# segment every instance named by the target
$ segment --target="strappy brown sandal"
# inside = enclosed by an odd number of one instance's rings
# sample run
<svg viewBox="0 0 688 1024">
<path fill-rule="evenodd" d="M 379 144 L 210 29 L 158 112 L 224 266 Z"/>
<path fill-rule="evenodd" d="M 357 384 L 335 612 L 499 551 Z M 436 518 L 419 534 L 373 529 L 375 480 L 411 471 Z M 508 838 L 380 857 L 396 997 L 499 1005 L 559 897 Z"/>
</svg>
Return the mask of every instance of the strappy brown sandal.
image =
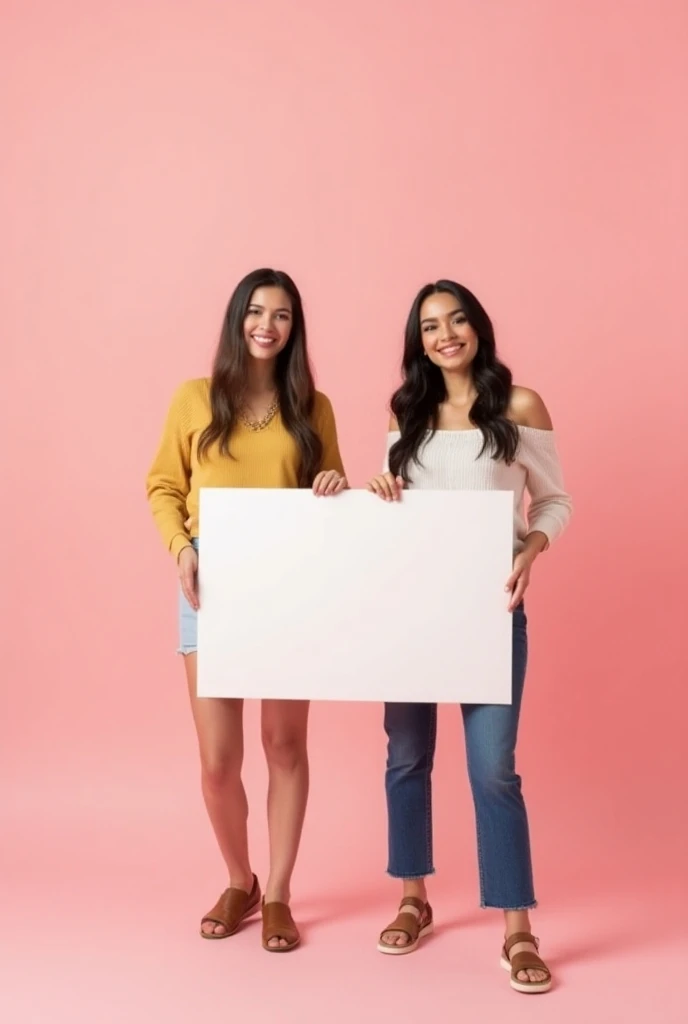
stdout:
<svg viewBox="0 0 688 1024">
<path fill-rule="evenodd" d="M 263 901 L 262 910 L 263 925 L 262 930 L 262 944 L 264 949 L 269 952 L 283 953 L 290 951 L 299 945 L 301 938 L 292 916 L 289 906 L 284 903 L 275 901 L 267 903 Z M 287 944 L 283 946 L 279 945 L 273 946 L 269 945 L 270 940 L 283 939 Z"/>
<path fill-rule="evenodd" d="M 229 888 L 224 891 L 213 908 L 202 918 L 200 935 L 205 939 L 224 939 L 234 934 L 245 920 L 259 910 L 260 906 L 261 895 L 257 877 L 253 874 L 253 885 L 250 893 L 237 888 Z M 223 926 L 226 931 L 220 934 L 213 932 L 207 933 L 202 930 L 203 923 L 210 923 Z"/>
<path fill-rule="evenodd" d="M 539 940 L 530 933 L 515 933 L 506 940 L 502 949 L 501 966 L 510 972 L 511 976 L 510 983 L 512 988 L 521 993 L 543 993 L 548 991 L 552 984 L 552 978 L 549 969 L 543 961 L 537 954 L 527 951 L 517 953 L 511 959 L 509 954 L 514 945 L 521 943 L 530 943 L 539 949 Z M 525 970 L 536 970 L 544 973 L 547 977 L 542 981 L 523 981 L 517 978 L 518 974 Z"/>
<path fill-rule="evenodd" d="M 401 901 L 396 919 L 388 926 L 381 933 L 377 948 L 382 953 L 390 955 L 401 955 L 411 953 L 417 949 L 421 939 L 432 932 L 434 928 L 432 909 L 429 903 L 424 902 L 416 897 L 406 897 Z M 406 935 L 409 941 L 403 945 L 396 945 L 385 943 L 383 939 L 384 934 L 391 931 L 401 932 Z M 403 911 L 404 906 L 411 906 L 419 911 L 419 916 L 407 911 Z"/>
</svg>

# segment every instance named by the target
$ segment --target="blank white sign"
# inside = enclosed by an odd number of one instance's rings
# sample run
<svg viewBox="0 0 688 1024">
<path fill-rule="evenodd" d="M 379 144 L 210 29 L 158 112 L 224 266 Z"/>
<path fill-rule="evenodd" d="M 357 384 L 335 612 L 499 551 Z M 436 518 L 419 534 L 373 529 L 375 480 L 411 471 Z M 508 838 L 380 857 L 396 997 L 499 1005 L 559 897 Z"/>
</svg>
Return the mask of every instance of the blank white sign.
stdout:
<svg viewBox="0 0 688 1024">
<path fill-rule="evenodd" d="M 387 503 L 366 491 L 349 491 L 336 497 L 316 498 L 309 490 L 201 489 L 200 508 L 198 655 L 198 696 L 360 701 L 451 702 L 507 704 L 511 702 L 511 617 L 504 587 L 512 567 L 513 501 L 512 492 L 410 491 L 397 503 Z"/>
</svg>

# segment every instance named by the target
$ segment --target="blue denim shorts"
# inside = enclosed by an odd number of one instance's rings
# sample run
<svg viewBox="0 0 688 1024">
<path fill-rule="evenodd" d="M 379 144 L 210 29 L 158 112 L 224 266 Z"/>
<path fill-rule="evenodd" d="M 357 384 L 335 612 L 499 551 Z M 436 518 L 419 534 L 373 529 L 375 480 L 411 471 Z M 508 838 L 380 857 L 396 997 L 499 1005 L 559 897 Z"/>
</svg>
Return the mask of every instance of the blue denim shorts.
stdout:
<svg viewBox="0 0 688 1024">
<path fill-rule="evenodd" d="M 184 595 L 180 585 L 178 595 L 178 627 L 179 645 L 176 652 L 184 655 L 197 652 L 197 613 L 190 605 Z M 198 551 L 198 541 L 195 537 L 192 542 L 194 548 Z"/>
</svg>

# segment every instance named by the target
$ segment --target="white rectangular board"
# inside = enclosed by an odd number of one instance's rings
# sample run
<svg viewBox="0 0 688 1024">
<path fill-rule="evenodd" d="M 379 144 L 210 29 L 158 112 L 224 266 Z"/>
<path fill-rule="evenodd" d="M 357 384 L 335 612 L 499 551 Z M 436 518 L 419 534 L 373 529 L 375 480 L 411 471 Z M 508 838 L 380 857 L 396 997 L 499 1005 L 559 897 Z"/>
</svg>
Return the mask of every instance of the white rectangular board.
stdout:
<svg viewBox="0 0 688 1024">
<path fill-rule="evenodd" d="M 275 698 L 356 701 L 511 703 L 512 622 L 504 586 L 513 566 L 513 493 L 504 491 L 407 491 L 399 503 L 387 503 L 366 491 L 349 491 L 335 497 L 317 498 L 308 490 L 209 488 L 200 492 L 198 656 L 198 696 L 207 697 Z"/>
</svg>

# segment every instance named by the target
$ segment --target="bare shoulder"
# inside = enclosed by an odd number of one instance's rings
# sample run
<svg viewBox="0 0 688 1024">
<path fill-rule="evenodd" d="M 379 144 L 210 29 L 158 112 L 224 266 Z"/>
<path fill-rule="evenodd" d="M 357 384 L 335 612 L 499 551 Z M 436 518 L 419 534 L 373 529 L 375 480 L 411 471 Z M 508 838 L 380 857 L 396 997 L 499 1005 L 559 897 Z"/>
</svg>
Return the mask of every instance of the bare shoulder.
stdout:
<svg viewBox="0 0 688 1024">
<path fill-rule="evenodd" d="M 389 424 L 388 428 L 389 432 L 399 432 L 399 427 L 398 420 L 394 414 L 390 414 Z"/>
<path fill-rule="evenodd" d="M 551 418 L 544 401 L 538 393 L 531 389 L 519 386 L 514 386 L 511 391 L 508 413 L 509 417 L 518 425 L 543 430 L 552 430 L 553 426 Z"/>
</svg>

